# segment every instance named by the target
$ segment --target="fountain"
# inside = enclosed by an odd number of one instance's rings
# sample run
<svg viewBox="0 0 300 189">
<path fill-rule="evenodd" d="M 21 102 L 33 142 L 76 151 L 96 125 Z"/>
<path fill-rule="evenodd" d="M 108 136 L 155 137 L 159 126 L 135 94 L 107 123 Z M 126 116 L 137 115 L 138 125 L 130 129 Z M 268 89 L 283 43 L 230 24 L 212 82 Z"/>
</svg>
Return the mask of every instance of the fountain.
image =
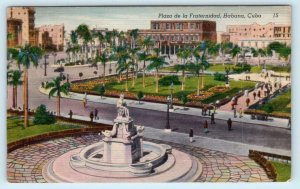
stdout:
<svg viewBox="0 0 300 189">
<path fill-rule="evenodd" d="M 46 164 L 43 169 L 43 176 L 49 182 L 166 182 L 175 181 L 179 182 L 188 181 L 193 181 L 199 177 L 202 171 L 202 166 L 198 159 L 185 153 L 174 149 L 170 146 L 165 144 L 159 144 L 143 141 L 144 131 L 144 127 L 140 126 L 134 125 L 133 120 L 130 116 L 122 95 L 117 104 L 118 114 L 114 122 L 112 130 L 102 132 L 102 139 L 101 141 L 85 147 L 72 150 L 58 157 L 53 159 Z"/>
</svg>

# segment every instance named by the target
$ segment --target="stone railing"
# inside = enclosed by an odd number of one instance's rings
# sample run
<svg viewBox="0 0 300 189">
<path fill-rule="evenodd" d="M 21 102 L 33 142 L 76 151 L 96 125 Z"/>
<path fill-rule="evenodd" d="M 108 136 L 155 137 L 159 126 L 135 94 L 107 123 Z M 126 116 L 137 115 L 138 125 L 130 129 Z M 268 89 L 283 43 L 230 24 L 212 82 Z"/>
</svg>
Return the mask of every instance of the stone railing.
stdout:
<svg viewBox="0 0 300 189">
<path fill-rule="evenodd" d="M 271 180 L 275 181 L 277 180 L 277 172 L 273 164 L 265 158 L 263 154 L 260 152 L 252 150 L 249 150 L 249 158 L 253 159 L 254 161 L 263 167 L 266 172 L 267 175 L 269 179 L 273 179 Z"/>
</svg>

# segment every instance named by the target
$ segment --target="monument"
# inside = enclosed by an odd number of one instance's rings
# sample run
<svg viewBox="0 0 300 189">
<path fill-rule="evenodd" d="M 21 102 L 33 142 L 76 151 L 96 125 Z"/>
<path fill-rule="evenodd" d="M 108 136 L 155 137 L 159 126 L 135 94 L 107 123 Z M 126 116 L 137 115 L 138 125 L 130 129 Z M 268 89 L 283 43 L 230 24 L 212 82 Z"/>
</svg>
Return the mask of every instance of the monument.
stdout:
<svg viewBox="0 0 300 189">
<path fill-rule="evenodd" d="M 129 111 L 124 100 L 124 96 L 121 96 L 117 103 L 118 112 L 116 117 L 113 122 L 113 126 L 111 131 L 105 131 L 101 133 L 100 141 L 91 145 L 85 147 L 72 150 L 50 161 L 43 169 L 43 177 L 49 182 L 142 182 L 169 182 L 174 181 L 178 182 L 189 181 L 193 181 L 201 175 L 202 170 L 202 166 L 198 159 L 175 149 L 168 145 L 164 144 L 159 144 L 143 141 L 144 133 L 144 126 L 134 125 L 133 119 L 129 116 Z"/>
</svg>

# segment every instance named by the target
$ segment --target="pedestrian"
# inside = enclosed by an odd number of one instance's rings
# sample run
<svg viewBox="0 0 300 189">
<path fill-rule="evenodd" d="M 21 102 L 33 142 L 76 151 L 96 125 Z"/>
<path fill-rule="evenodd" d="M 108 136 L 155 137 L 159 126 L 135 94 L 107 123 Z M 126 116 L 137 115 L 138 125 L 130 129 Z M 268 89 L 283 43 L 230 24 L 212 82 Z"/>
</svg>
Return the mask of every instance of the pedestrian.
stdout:
<svg viewBox="0 0 300 189">
<path fill-rule="evenodd" d="M 238 97 L 236 97 L 235 100 L 235 105 L 238 105 Z"/>
<path fill-rule="evenodd" d="M 261 98 L 261 91 L 259 90 L 257 94 L 258 98 Z"/>
<path fill-rule="evenodd" d="M 247 97 L 246 102 L 247 107 L 249 107 L 250 99 L 248 98 Z"/>
<path fill-rule="evenodd" d="M 93 122 L 94 116 L 93 112 L 90 112 L 90 116 L 91 122 Z"/>
<path fill-rule="evenodd" d="M 194 134 L 193 129 L 191 127 L 189 134 L 190 142 L 192 143 L 193 142 L 193 138 Z"/>
<path fill-rule="evenodd" d="M 287 127 L 290 128 L 291 128 L 291 117 L 288 118 L 288 123 Z"/>
<path fill-rule="evenodd" d="M 216 112 L 216 105 L 214 105 L 213 108 L 214 108 L 213 111 L 214 115 Z"/>
<path fill-rule="evenodd" d="M 201 110 L 201 113 L 203 117 L 204 115 L 204 106 Z"/>
<path fill-rule="evenodd" d="M 235 102 L 231 102 L 231 109 L 233 110 L 235 106 Z"/>
<path fill-rule="evenodd" d="M 98 113 L 98 109 L 96 107 L 95 110 L 94 117 L 95 115 L 95 120 L 99 120 Z"/>
<path fill-rule="evenodd" d="M 215 124 L 215 120 L 214 113 L 212 113 L 211 116 L 211 124 Z"/>
<path fill-rule="evenodd" d="M 234 114 L 234 118 L 238 117 L 237 116 L 237 112 L 235 107 L 233 111 Z"/>
<path fill-rule="evenodd" d="M 87 104 L 87 99 L 85 98 L 83 98 L 83 105 L 85 109 Z"/>
<path fill-rule="evenodd" d="M 71 109 L 69 113 L 70 119 L 72 119 L 73 113 Z"/>
<path fill-rule="evenodd" d="M 211 109 L 209 107 L 208 111 L 208 115 L 211 116 Z"/>
<path fill-rule="evenodd" d="M 228 131 L 231 131 L 232 129 L 232 121 L 230 117 L 227 121 L 228 129 Z"/>
<path fill-rule="evenodd" d="M 204 106 L 204 116 L 208 115 L 207 114 L 207 108 L 208 107 Z"/>
<path fill-rule="evenodd" d="M 255 91 L 253 94 L 254 100 L 256 100 L 256 95 L 257 95 Z"/>
<path fill-rule="evenodd" d="M 242 118 L 243 116 L 243 111 L 241 107 L 239 110 L 239 118 Z"/>
<path fill-rule="evenodd" d="M 207 133 L 209 132 L 208 128 L 208 124 L 207 120 L 205 120 L 204 125 L 204 133 L 208 134 Z"/>
</svg>

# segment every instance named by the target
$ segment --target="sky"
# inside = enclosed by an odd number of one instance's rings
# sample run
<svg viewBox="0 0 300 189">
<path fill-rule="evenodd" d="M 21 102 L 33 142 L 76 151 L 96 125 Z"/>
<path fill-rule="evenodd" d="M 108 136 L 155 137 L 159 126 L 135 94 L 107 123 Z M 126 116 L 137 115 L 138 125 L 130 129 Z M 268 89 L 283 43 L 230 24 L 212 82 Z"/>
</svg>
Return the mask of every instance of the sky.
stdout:
<svg viewBox="0 0 300 189">
<path fill-rule="evenodd" d="M 150 29 L 150 20 L 168 20 L 171 18 L 159 18 L 159 14 L 168 15 L 172 15 L 171 20 L 191 20 L 190 15 L 205 14 L 220 14 L 222 18 L 210 18 L 205 20 L 212 20 L 217 22 L 217 31 L 226 31 L 226 25 L 235 24 L 250 24 L 255 22 L 259 24 L 266 24 L 270 22 L 274 22 L 278 24 L 291 24 L 291 7 L 287 6 L 175 6 L 171 7 L 165 6 L 167 7 L 36 7 L 35 24 L 37 28 L 42 25 L 55 24 L 64 24 L 67 32 L 76 28 L 80 24 L 85 23 L 91 28 L 97 27 L 100 28 L 116 29 L 126 31 L 126 30 L 135 28 L 142 29 Z M 238 14 L 244 14 L 246 18 L 223 18 L 224 13 L 237 15 Z M 174 18 L 175 13 L 181 16 L 184 14 L 188 16 L 187 18 Z M 262 16 L 259 18 L 248 18 L 247 14 L 258 15 Z M 278 17 L 273 15 L 277 13 Z"/>
</svg>

